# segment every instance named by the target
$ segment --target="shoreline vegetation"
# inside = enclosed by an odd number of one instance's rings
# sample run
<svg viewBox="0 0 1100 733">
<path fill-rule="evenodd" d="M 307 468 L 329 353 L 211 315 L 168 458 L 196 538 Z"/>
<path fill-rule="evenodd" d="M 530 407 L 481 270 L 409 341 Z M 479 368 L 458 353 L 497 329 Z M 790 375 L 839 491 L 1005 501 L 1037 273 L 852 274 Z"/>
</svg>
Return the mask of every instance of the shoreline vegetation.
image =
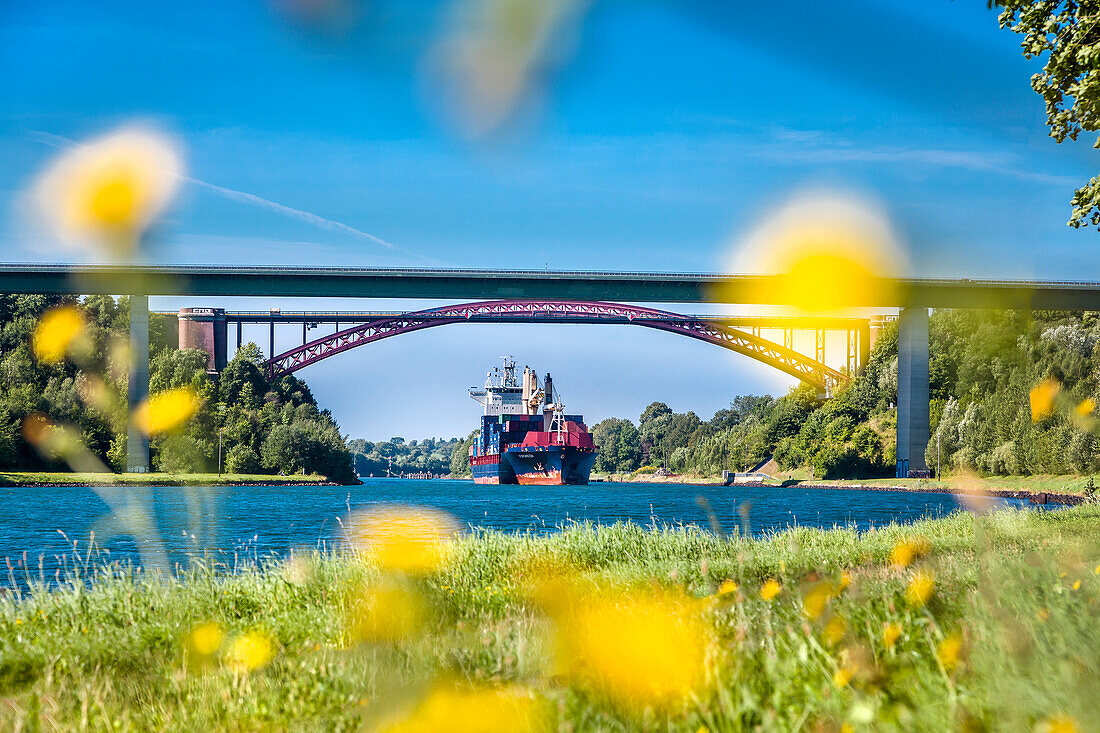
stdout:
<svg viewBox="0 0 1100 733">
<path fill-rule="evenodd" d="M 1099 717 L 1100 627 L 1094 620 L 1100 600 L 1100 505 L 1053 512 L 999 511 L 979 517 L 967 513 L 868 530 L 796 528 L 758 539 L 679 527 L 569 525 L 550 537 L 474 530 L 435 554 L 405 543 L 393 527 L 438 528 L 434 515 L 360 517 L 355 527 L 371 544 L 223 568 L 200 562 L 170 578 L 98 565 L 95 555 L 79 554 L 61 585 L 0 594 L 0 721 L 3 729 L 226 730 L 291 729 L 443 730 L 505 729 L 526 730 L 1084 730 Z"/>
<path fill-rule="evenodd" d="M 331 486 L 342 485 L 330 481 L 324 476 L 315 474 L 282 476 L 263 474 L 222 474 L 186 473 L 180 474 L 153 472 L 141 473 L 11 472 L 3 470 L 0 474 L 0 487 L 64 487 L 87 486 L 97 487 L 120 486 L 227 486 L 239 485 L 260 486 Z"/>
<path fill-rule="evenodd" d="M 743 475 L 728 488 L 755 486 L 782 488 L 829 489 L 962 494 L 978 496 L 984 495 L 1004 498 L 1033 499 L 1047 498 L 1044 503 L 1076 504 L 1098 495 L 1088 476 L 1072 475 L 1043 475 L 980 477 L 972 476 L 946 476 L 941 479 L 891 478 L 840 480 L 819 479 L 795 473 L 763 477 L 757 480 L 748 480 Z M 592 482 L 676 484 L 706 487 L 724 487 L 723 478 L 696 474 L 676 474 L 660 475 L 640 474 L 593 474 Z"/>
</svg>

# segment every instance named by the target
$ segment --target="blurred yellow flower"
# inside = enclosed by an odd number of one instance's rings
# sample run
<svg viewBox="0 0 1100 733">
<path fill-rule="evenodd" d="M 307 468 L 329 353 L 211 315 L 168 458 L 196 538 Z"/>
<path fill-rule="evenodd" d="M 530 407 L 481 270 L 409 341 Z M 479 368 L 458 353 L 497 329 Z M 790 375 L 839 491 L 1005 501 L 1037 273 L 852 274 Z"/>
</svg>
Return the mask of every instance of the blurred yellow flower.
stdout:
<svg viewBox="0 0 1100 733">
<path fill-rule="evenodd" d="M 898 640 L 902 635 L 903 631 L 901 626 L 896 623 L 890 623 L 885 626 L 883 633 L 883 643 L 886 648 L 893 648 Z"/>
<path fill-rule="evenodd" d="M 827 644 L 831 646 L 835 645 L 842 640 L 846 631 L 847 625 L 843 618 L 834 615 L 826 624 L 823 633 L 823 637 Z"/>
<path fill-rule="evenodd" d="M 272 641 L 269 637 L 261 632 L 251 632 L 236 637 L 230 644 L 225 656 L 226 664 L 237 671 L 244 672 L 255 670 L 265 666 L 272 658 L 274 653 Z"/>
<path fill-rule="evenodd" d="M 354 548 L 368 554 L 382 569 L 417 574 L 429 572 L 437 568 L 459 528 L 457 522 L 445 512 L 425 508 L 405 506 L 391 506 L 372 510 L 354 517 L 349 524 L 349 537 Z"/>
<path fill-rule="evenodd" d="M 439 684 L 433 688 L 405 719 L 380 728 L 388 733 L 525 733 L 548 730 L 549 722 L 545 705 L 529 693 L 516 687 L 494 688 L 465 687 L 452 684 Z"/>
<path fill-rule="evenodd" d="M 1100 564 L 1098 564 L 1094 569 L 1094 574 L 1100 576 Z"/>
<path fill-rule="evenodd" d="M 707 637 L 696 600 L 682 597 L 649 594 L 637 596 L 601 596 L 580 600 L 558 618 L 556 626 L 556 656 L 558 667 L 565 676 L 604 695 L 623 706 L 634 708 L 675 705 L 700 688 L 704 680 Z"/>
<path fill-rule="evenodd" d="M 1080 580 L 1076 580 L 1071 586 L 1074 591 L 1079 590 L 1081 586 L 1081 582 Z"/>
<path fill-rule="evenodd" d="M 1060 390 L 1059 383 L 1048 378 L 1030 390 L 1029 397 L 1032 422 L 1038 422 L 1046 418 L 1053 410 L 1054 400 Z"/>
<path fill-rule="evenodd" d="M 928 553 L 929 545 L 928 540 L 922 537 L 904 539 L 895 544 L 891 553 L 890 560 L 892 565 L 903 568 L 909 566 L 913 560 Z"/>
<path fill-rule="evenodd" d="M 768 579 L 762 586 L 759 591 L 759 597 L 766 601 L 772 601 L 781 591 L 781 585 L 774 579 Z"/>
<path fill-rule="evenodd" d="M 164 137 L 150 132 L 132 129 L 123 130 L 65 152 L 45 171 L 34 188 L 33 199 L 41 216 L 63 242 L 80 245 L 93 244 L 103 248 L 113 255 L 126 255 L 133 249 L 144 230 L 160 215 L 176 192 L 181 180 L 181 162 L 174 146 Z"/>
<path fill-rule="evenodd" d="M 723 581 L 717 591 L 717 595 L 721 596 L 736 593 L 739 588 L 738 583 L 728 579 Z"/>
<path fill-rule="evenodd" d="M 843 688 L 849 684 L 853 676 L 853 671 L 847 667 L 841 667 L 833 674 L 833 682 L 836 687 Z"/>
<path fill-rule="evenodd" d="M 842 572 L 836 590 L 836 595 L 848 588 L 851 584 L 852 580 L 852 574 L 846 570 Z"/>
<path fill-rule="evenodd" d="M 809 619 L 814 620 L 818 619 L 824 611 L 828 602 L 833 594 L 833 587 L 831 583 L 826 581 L 813 584 L 806 592 L 803 598 L 803 612 Z"/>
<path fill-rule="evenodd" d="M 428 611 L 423 600 L 413 589 L 402 583 L 386 582 L 380 585 L 367 588 L 359 598 L 351 604 L 349 612 L 348 629 L 352 641 L 393 642 L 407 638 L 423 625 Z"/>
<path fill-rule="evenodd" d="M 190 648 L 197 654 L 206 657 L 212 656 L 220 648 L 224 638 L 224 634 L 219 624 L 215 622 L 211 622 L 194 627 L 189 635 Z"/>
<path fill-rule="evenodd" d="M 193 389 L 186 387 L 164 391 L 152 396 L 141 404 L 134 410 L 132 419 L 139 429 L 148 435 L 156 435 L 169 432 L 186 424 L 197 412 L 202 402 Z"/>
<path fill-rule="evenodd" d="M 935 583 L 934 578 L 930 572 L 924 571 L 918 571 L 912 578 L 905 592 L 905 597 L 908 603 L 913 606 L 922 606 L 930 599 L 934 592 L 935 588 Z"/>
<path fill-rule="evenodd" d="M 946 671 L 951 672 L 957 667 L 963 646 L 962 636 L 958 632 L 954 632 L 937 644 L 937 657 Z"/>
<path fill-rule="evenodd" d="M 902 268 L 900 251 L 888 219 L 870 203 L 849 195 L 827 192 L 814 192 L 797 197 L 775 212 L 749 235 L 741 247 L 740 260 L 731 266 L 730 271 L 774 273 L 775 278 L 750 287 L 748 295 L 755 302 L 789 305 L 806 312 L 820 313 L 856 306 L 869 306 L 897 302 L 897 286 L 893 278 Z M 720 287 L 720 292 L 740 287 L 739 282 L 732 281 Z"/>
<path fill-rule="evenodd" d="M 1079 416 L 1087 416 L 1092 414 L 1096 408 L 1096 402 L 1090 398 L 1086 398 L 1076 406 L 1075 411 Z"/>
<path fill-rule="evenodd" d="M 1036 733 L 1078 733 L 1081 729 L 1074 718 L 1064 714 L 1059 714 L 1048 718 L 1036 725 L 1035 730 Z"/>
<path fill-rule="evenodd" d="M 45 363 L 56 363 L 64 358 L 76 340 L 83 334 L 85 327 L 85 319 L 80 309 L 71 305 L 62 305 L 47 310 L 39 320 L 34 332 L 32 342 L 33 351 L 38 360 Z"/>
</svg>

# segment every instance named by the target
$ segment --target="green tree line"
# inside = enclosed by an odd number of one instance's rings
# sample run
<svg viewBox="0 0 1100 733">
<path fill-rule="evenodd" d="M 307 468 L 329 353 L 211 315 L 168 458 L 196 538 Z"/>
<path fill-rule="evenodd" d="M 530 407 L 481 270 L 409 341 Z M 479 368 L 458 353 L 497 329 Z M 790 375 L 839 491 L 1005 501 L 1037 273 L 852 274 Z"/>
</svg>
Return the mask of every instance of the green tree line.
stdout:
<svg viewBox="0 0 1100 733">
<path fill-rule="evenodd" d="M 1100 313 L 940 310 L 930 314 L 930 355 L 931 437 L 925 454 L 930 466 L 988 474 L 1089 473 L 1100 471 L 1100 440 L 1092 407 L 1100 401 Z M 598 452 L 595 471 L 624 474 L 645 465 L 663 465 L 676 472 L 718 473 L 722 470 L 743 470 L 772 457 L 783 470 L 810 468 L 815 476 L 829 478 L 862 478 L 893 475 L 896 459 L 897 327 L 891 323 L 879 335 L 864 370 L 825 401 L 811 388 L 799 385 L 777 399 L 767 396 L 740 396 L 706 422 L 693 413 L 676 413 L 661 401 L 648 405 L 636 424 L 628 419 L 608 418 L 592 428 Z M 1041 383 L 1056 385 L 1057 395 L 1050 413 L 1033 416 L 1031 393 Z"/>
<path fill-rule="evenodd" d="M 128 342 L 129 299 L 95 296 L 80 298 L 32 295 L 0 295 L 0 467 L 10 470 L 64 470 L 68 467 L 40 453 L 24 439 L 21 429 L 25 417 L 36 413 L 76 429 L 86 448 L 112 470 L 123 471 L 126 451 L 126 415 L 124 407 L 128 373 L 125 347 Z M 290 375 L 269 381 L 262 368 L 263 356 L 254 343 L 243 347 L 219 376 L 207 373 L 207 355 L 199 350 L 178 350 L 176 318 L 150 313 L 150 393 L 183 387 L 190 388 L 202 403 L 193 418 L 177 431 L 151 439 L 151 458 L 154 470 L 179 473 L 217 471 L 219 434 L 225 471 L 245 473 L 318 473 L 340 482 L 355 482 L 351 454 L 330 412 L 319 408 L 306 383 Z M 84 353 L 77 366 L 71 359 L 47 365 L 35 359 L 30 343 L 37 323 L 49 308 L 64 304 L 77 305 L 85 316 Z"/>
<path fill-rule="evenodd" d="M 352 453 L 355 469 L 361 477 L 375 476 L 398 475 L 402 473 L 419 473 L 446 474 L 450 472 L 452 457 L 455 448 L 461 441 L 457 439 L 430 438 L 418 441 L 406 442 L 403 437 L 394 437 L 387 441 L 371 442 L 360 438 L 349 441 L 348 446 Z"/>
</svg>

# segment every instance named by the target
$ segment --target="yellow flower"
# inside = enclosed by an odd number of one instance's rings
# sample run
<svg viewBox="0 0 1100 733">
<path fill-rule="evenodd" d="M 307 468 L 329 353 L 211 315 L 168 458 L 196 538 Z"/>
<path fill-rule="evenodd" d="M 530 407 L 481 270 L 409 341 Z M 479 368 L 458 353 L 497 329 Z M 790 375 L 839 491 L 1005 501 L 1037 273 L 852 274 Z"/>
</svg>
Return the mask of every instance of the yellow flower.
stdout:
<svg viewBox="0 0 1100 733">
<path fill-rule="evenodd" d="M 1054 400 L 1060 390 L 1059 383 L 1048 378 L 1031 390 L 1029 396 L 1031 411 L 1032 422 L 1038 422 L 1044 419 L 1052 412 Z"/>
<path fill-rule="evenodd" d="M 827 644 L 831 646 L 835 645 L 841 641 L 846 631 L 847 625 L 843 618 L 834 615 L 827 623 L 823 633 L 823 637 Z"/>
<path fill-rule="evenodd" d="M 886 648 L 893 648 L 898 640 L 902 635 L 903 631 L 901 626 L 896 623 L 890 623 L 884 628 L 883 637 L 883 643 Z"/>
<path fill-rule="evenodd" d="M 169 432 L 186 424 L 197 412 L 202 402 L 191 388 L 186 387 L 168 390 L 154 395 L 142 403 L 134 410 L 132 421 L 147 435 L 156 435 Z"/>
<path fill-rule="evenodd" d="M 848 588 L 851 584 L 852 580 L 852 574 L 846 570 L 841 573 L 841 578 L 837 585 L 836 592 L 837 595 Z"/>
<path fill-rule="evenodd" d="M 581 599 L 559 616 L 556 626 L 556 660 L 563 675 L 621 705 L 634 708 L 675 705 L 697 690 L 704 682 L 706 634 L 695 600 L 677 596 L 659 595 L 618 596 L 608 595 Z"/>
<path fill-rule="evenodd" d="M 252 671 L 263 667 L 272 659 L 274 652 L 271 638 L 260 632 L 250 632 L 237 637 L 230 644 L 225 657 L 227 665 L 236 670 L 242 672 Z"/>
<path fill-rule="evenodd" d="M 1036 733 L 1077 733 L 1081 730 L 1074 718 L 1064 714 L 1058 714 L 1048 718 L 1036 725 L 1035 729 Z"/>
<path fill-rule="evenodd" d="M 191 631 L 188 638 L 189 642 L 189 649 L 197 658 L 211 658 L 220 648 L 224 638 L 224 634 L 219 624 L 215 622 L 210 622 L 195 627 Z"/>
<path fill-rule="evenodd" d="M 922 556 L 928 552 L 929 544 L 925 538 L 915 538 L 913 539 L 905 539 L 896 543 L 891 553 L 891 563 L 896 566 L 904 568 L 910 565 L 914 559 Z"/>
<path fill-rule="evenodd" d="M 935 582 L 931 573 L 924 571 L 917 571 L 912 578 L 905 592 L 905 597 L 908 603 L 913 606 L 923 606 L 931 597 L 935 589 Z"/>
<path fill-rule="evenodd" d="M 958 664 L 963 644 L 962 637 L 958 632 L 954 632 L 940 642 L 937 647 L 937 657 L 944 668 L 949 672 L 953 671 Z"/>
<path fill-rule="evenodd" d="M 729 595 L 737 592 L 739 588 L 738 583 L 728 579 L 723 581 L 718 589 L 716 594 L 719 596 Z"/>
<path fill-rule="evenodd" d="M 833 674 L 833 682 L 836 687 L 842 688 L 848 685 L 853 676 L 853 671 L 847 667 L 841 667 Z"/>
<path fill-rule="evenodd" d="M 781 585 L 774 579 L 768 579 L 762 586 L 759 591 L 759 597 L 766 601 L 771 601 L 781 592 Z"/>
<path fill-rule="evenodd" d="M 468 687 L 445 683 L 435 686 L 406 718 L 381 728 L 387 733 L 523 733 L 547 730 L 549 723 L 545 705 L 529 693 L 516 687 L 494 688 Z"/>
<path fill-rule="evenodd" d="M 429 572 L 438 567 L 458 529 L 457 523 L 446 513 L 431 509 L 401 506 L 391 506 L 370 511 L 351 520 L 349 534 L 353 546 L 369 555 L 385 570 L 394 570 L 416 574 Z"/>
<path fill-rule="evenodd" d="M 85 321 L 83 314 L 76 306 L 62 305 L 47 310 L 42 316 L 36 326 L 32 341 L 33 350 L 37 359 L 44 363 L 55 363 L 61 361 L 70 350 L 74 343 L 84 333 Z"/>
<path fill-rule="evenodd" d="M 1076 580 L 1072 585 L 1072 589 L 1076 591 L 1080 589 L 1081 585 L 1081 581 L 1080 580 Z"/>
<path fill-rule="evenodd" d="M 818 619 L 824 611 L 828 602 L 833 594 L 833 586 L 828 582 L 820 582 L 813 585 L 806 593 L 803 598 L 803 612 L 809 619 L 814 620 Z"/>
<path fill-rule="evenodd" d="M 1094 569 L 1094 574 L 1100 576 L 1100 564 L 1098 564 Z"/>
<path fill-rule="evenodd" d="M 896 297 L 896 284 L 891 278 L 900 267 L 898 248 L 885 218 L 862 201 L 835 195 L 809 195 L 797 198 L 775 212 L 746 239 L 736 265 L 739 270 L 776 273 L 776 277 L 750 288 L 750 297 L 762 298 L 753 302 L 770 302 L 794 306 L 802 311 L 818 313 L 878 302 L 892 302 Z M 724 287 L 737 287 L 731 282 Z"/>
<path fill-rule="evenodd" d="M 395 642 L 408 637 L 423 625 L 427 612 L 424 600 L 411 589 L 402 583 L 389 582 L 366 589 L 362 596 L 351 606 L 349 622 L 349 633 L 353 641 Z"/>
<path fill-rule="evenodd" d="M 126 255 L 133 249 L 144 230 L 159 216 L 174 195 L 181 180 L 181 163 L 173 145 L 162 137 L 138 130 L 124 130 L 66 152 L 45 172 L 36 185 L 32 198 L 44 220 L 63 242 L 79 245 L 96 244 L 114 255 Z"/>
<path fill-rule="evenodd" d="M 1076 406 L 1075 410 L 1078 415 L 1084 417 L 1092 414 L 1096 408 L 1096 402 L 1090 398 L 1086 398 Z"/>
</svg>

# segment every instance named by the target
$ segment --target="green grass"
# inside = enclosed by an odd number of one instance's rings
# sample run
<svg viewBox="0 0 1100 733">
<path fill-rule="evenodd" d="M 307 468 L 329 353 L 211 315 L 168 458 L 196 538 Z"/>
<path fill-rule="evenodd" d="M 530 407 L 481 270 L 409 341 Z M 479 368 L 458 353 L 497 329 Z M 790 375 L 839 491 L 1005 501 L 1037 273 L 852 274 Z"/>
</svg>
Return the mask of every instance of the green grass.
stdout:
<svg viewBox="0 0 1100 733">
<path fill-rule="evenodd" d="M 857 730 L 1030 730 L 1053 715 L 1069 714 L 1083 731 L 1100 720 L 1100 505 L 1044 513 L 1003 511 L 979 519 L 963 514 L 871 531 L 795 529 L 762 540 L 718 536 L 695 529 L 576 525 L 548 538 L 482 531 L 464 538 L 436 573 L 404 581 L 433 610 L 421 633 L 400 644 L 349 643 L 345 620 L 359 590 L 379 572 L 348 554 L 302 555 L 287 563 L 240 567 L 228 575 L 202 563 L 171 581 L 100 567 L 85 558 L 80 578 L 61 588 L 0 596 L 0 729 L 185 730 L 360 729 L 416 703 L 433 679 L 444 677 L 474 684 L 517 686 L 547 703 L 552 730 L 839 730 L 845 723 Z M 625 709 L 557 676 L 548 655 L 553 625 L 528 588 L 544 567 L 570 567 L 579 587 L 658 588 L 710 600 L 703 606 L 710 639 L 707 685 L 671 709 Z M 201 670 L 189 663 L 183 640 L 191 628 L 214 620 L 229 636 L 260 629 L 276 642 L 272 663 L 246 676 L 216 661 Z M 852 579 L 819 619 L 806 618 L 802 595 L 817 582 L 836 582 L 846 570 Z M 916 607 L 905 601 L 905 588 L 916 570 L 935 574 L 937 590 L 927 605 Z M 890 565 L 891 551 L 899 541 L 920 536 L 929 550 L 908 569 Z M 935 653 L 940 642 L 957 631 L 965 641 L 958 669 L 944 668 Z M 767 578 L 777 578 L 784 588 L 774 602 L 763 601 L 756 592 Z M 823 630 L 831 617 L 846 621 L 846 635 L 831 645 Z M 881 631 L 890 622 L 904 629 L 895 646 L 886 648 Z M 727 578 L 740 583 L 739 594 L 712 598 Z M 838 687 L 833 681 L 838 668 L 856 670 L 849 684 Z"/>
<path fill-rule="evenodd" d="M 323 475 L 301 475 L 279 476 L 263 474 L 239 474 L 225 473 L 220 475 L 215 473 L 176 474 L 154 472 L 142 473 L 38 472 L 0 472 L 0 486 L 69 485 L 112 486 L 146 486 L 150 485 L 171 486 L 209 486 L 235 484 L 259 484 L 268 483 L 291 484 L 314 484 L 328 481 Z"/>
</svg>

